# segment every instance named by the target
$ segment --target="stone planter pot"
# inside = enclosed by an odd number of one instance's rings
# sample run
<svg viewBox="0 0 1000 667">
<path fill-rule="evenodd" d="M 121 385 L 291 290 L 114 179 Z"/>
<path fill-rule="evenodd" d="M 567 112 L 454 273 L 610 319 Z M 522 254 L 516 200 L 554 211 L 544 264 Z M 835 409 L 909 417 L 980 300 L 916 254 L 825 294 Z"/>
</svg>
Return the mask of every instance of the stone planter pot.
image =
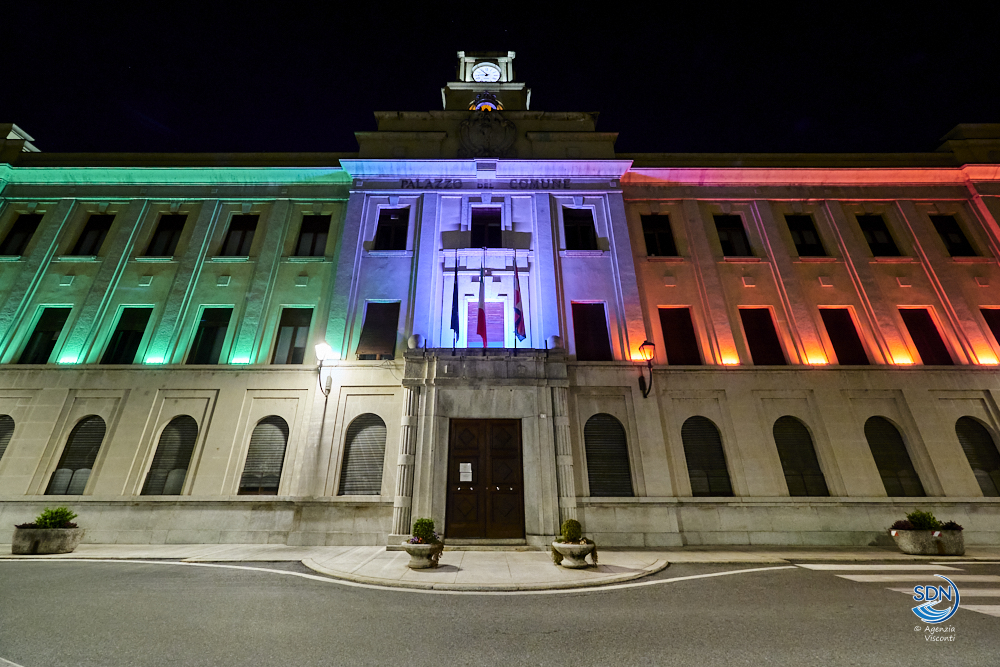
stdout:
<svg viewBox="0 0 1000 667">
<path fill-rule="evenodd" d="M 45 528 L 39 529 L 15 528 L 12 543 L 12 554 L 21 555 L 34 555 L 68 553 L 73 552 L 84 536 L 85 529 L 79 528 Z"/>
<path fill-rule="evenodd" d="M 906 554 L 921 555 L 952 555 L 959 556 L 964 554 L 965 550 L 963 531 L 900 530 L 891 529 L 890 533 L 900 550 Z"/>
<path fill-rule="evenodd" d="M 436 568 L 444 547 L 443 543 L 433 544 L 411 544 L 405 541 L 402 545 L 404 549 L 411 557 L 408 567 L 412 569 L 421 569 Z"/>
<path fill-rule="evenodd" d="M 560 564 L 564 568 L 577 569 L 587 567 L 592 564 L 586 562 L 585 557 L 592 552 L 595 547 L 593 544 L 576 544 L 553 542 L 552 547 L 564 558 Z"/>
</svg>

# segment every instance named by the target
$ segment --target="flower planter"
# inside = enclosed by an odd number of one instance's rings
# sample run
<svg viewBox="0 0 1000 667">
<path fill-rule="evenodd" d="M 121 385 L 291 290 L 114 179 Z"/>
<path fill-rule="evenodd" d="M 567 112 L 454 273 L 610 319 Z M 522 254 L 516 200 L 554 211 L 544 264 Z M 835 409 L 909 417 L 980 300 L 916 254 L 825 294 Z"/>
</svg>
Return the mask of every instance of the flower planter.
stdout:
<svg viewBox="0 0 1000 667">
<path fill-rule="evenodd" d="M 79 528 L 15 528 L 12 543 L 12 553 L 16 555 L 34 555 L 68 553 L 73 552 L 84 536 L 85 529 Z"/>
<path fill-rule="evenodd" d="M 577 569 L 587 567 L 592 564 L 586 562 L 585 557 L 592 552 L 595 547 L 595 544 L 578 544 L 557 542 L 553 542 L 552 546 L 563 558 L 560 564 L 564 568 Z"/>
<path fill-rule="evenodd" d="M 405 541 L 402 545 L 404 549 L 411 557 L 408 567 L 412 569 L 421 569 L 436 568 L 444 547 L 443 543 L 421 544 L 412 544 Z"/>
<path fill-rule="evenodd" d="M 906 554 L 921 555 L 963 555 L 965 551 L 963 531 L 957 530 L 909 530 L 891 529 L 890 533 L 900 550 Z"/>
</svg>

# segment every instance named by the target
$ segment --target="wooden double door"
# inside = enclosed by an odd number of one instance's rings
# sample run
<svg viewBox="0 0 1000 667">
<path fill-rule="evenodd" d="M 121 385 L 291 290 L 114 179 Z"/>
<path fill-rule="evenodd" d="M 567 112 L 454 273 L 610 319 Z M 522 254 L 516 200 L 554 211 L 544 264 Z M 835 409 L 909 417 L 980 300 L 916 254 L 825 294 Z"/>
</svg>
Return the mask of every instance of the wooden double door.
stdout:
<svg viewBox="0 0 1000 667">
<path fill-rule="evenodd" d="M 524 514 L 521 427 L 520 420 L 488 420 L 452 419 L 450 425 L 448 471 L 448 489 L 445 534 L 447 538 L 524 539 Z"/>
</svg>

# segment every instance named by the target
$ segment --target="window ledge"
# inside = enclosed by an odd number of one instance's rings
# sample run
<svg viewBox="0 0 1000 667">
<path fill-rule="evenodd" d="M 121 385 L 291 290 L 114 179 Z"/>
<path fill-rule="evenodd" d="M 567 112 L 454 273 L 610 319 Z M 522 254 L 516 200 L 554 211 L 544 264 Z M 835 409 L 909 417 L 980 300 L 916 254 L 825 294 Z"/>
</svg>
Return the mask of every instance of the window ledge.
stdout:
<svg viewBox="0 0 1000 667">
<path fill-rule="evenodd" d="M 686 258 L 679 256 L 647 256 L 645 261 L 649 262 L 680 263 L 686 262 Z"/>
<path fill-rule="evenodd" d="M 16 262 L 22 259 L 22 255 L 0 255 L 0 262 Z"/>
<path fill-rule="evenodd" d="M 398 257 L 413 258 L 413 251 L 409 250 L 368 250 L 367 254 L 372 257 Z"/>
<path fill-rule="evenodd" d="M 839 258 L 835 257 L 827 256 L 799 256 L 797 261 L 805 263 L 831 263 L 839 261 Z"/>
<path fill-rule="evenodd" d="M 757 263 L 763 261 L 762 258 L 753 256 L 728 256 L 723 258 L 723 262 L 736 263 Z"/>
<path fill-rule="evenodd" d="M 993 257 L 971 256 L 963 256 L 959 257 L 952 257 L 951 260 L 955 263 L 993 263 L 996 261 Z"/>
<path fill-rule="evenodd" d="M 58 256 L 52 261 L 59 262 L 98 262 L 99 260 L 98 256 L 90 255 L 61 255 L 63 256 Z"/>
<path fill-rule="evenodd" d="M 174 261 L 174 256 L 138 256 L 134 257 L 134 261 L 144 263 L 168 263 Z"/>
<path fill-rule="evenodd" d="M 320 262 L 331 261 L 325 256 L 288 256 L 283 258 L 283 261 L 291 263 L 301 263 Z"/>
<path fill-rule="evenodd" d="M 212 262 L 229 263 L 250 262 L 250 256 L 214 256 L 208 259 Z"/>
<path fill-rule="evenodd" d="M 874 257 L 870 263 L 913 263 L 916 261 L 915 258 L 906 256 L 901 256 L 899 257 Z"/>
<path fill-rule="evenodd" d="M 600 250 L 560 250 L 560 257 L 601 257 L 609 254 L 604 251 Z"/>
</svg>

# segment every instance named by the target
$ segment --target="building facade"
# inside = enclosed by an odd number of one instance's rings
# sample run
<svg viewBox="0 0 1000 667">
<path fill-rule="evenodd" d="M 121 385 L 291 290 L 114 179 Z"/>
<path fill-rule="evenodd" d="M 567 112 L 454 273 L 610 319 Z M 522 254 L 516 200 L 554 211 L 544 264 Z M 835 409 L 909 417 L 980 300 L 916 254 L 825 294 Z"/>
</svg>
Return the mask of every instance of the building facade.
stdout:
<svg viewBox="0 0 1000 667">
<path fill-rule="evenodd" d="M 376 113 L 377 131 L 357 133 L 358 154 L 137 155 L 45 153 L 18 126 L 6 125 L 0 153 L 0 505 L 1 536 L 48 504 L 71 505 L 92 542 L 187 543 L 387 544 L 400 541 L 416 517 L 433 517 L 449 541 L 545 544 L 566 518 L 579 518 L 588 534 L 609 547 L 708 544 L 871 544 L 887 539 L 884 528 L 916 506 L 964 524 L 969 543 L 1000 542 L 1000 381 L 1000 125 L 960 125 L 934 153 L 878 155 L 718 155 L 615 154 L 615 133 L 596 132 L 597 113 L 531 111 L 529 88 L 514 79 L 513 53 L 459 53 L 458 79 L 442 89 L 442 111 Z"/>
</svg>

